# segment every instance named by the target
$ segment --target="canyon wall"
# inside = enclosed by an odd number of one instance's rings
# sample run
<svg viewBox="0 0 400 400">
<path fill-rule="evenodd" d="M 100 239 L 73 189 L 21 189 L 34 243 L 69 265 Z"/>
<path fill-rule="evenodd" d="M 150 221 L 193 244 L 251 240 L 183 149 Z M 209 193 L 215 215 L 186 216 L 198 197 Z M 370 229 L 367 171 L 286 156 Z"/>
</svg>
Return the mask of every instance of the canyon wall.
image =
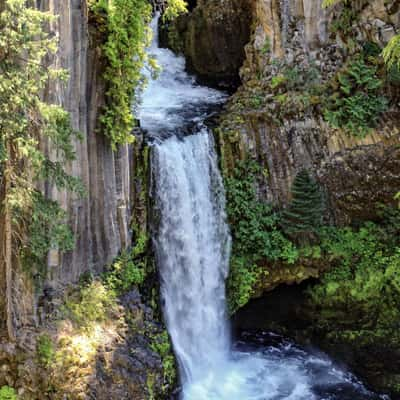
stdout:
<svg viewBox="0 0 400 400">
<path fill-rule="evenodd" d="M 88 22 L 88 6 L 86 0 L 39 0 L 36 6 L 42 10 L 47 10 L 59 17 L 49 28 L 50 32 L 59 38 L 59 51 L 50 63 L 69 72 L 69 78 L 66 84 L 52 83 L 47 88 L 44 98 L 51 102 L 62 105 L 70 114 L 73 128 L 81 132 L 81 139 L 74 139 L 73 145 L 76 153 L 76 159 L 65 167 L 66 172 L 81 179 L 88 194 L 80 199 L 74 194 L 61 191 L 49 184 L 45 184 L 40 188 L 47 197 L 58 201 L 67 212 L 69 221 L 75 237 L 75 249 L 63 255 L 56 249 L 51 250 L 48 256 L 47 275 L 44 282 L 40 282 L 39 289 L 34 287 L 36 283 L 26 276 L 16 257 L 14 258 L 12 276 L 7 289 L 9 294 L 2 304 L 2 321 L 9 319 L 9 330 L 12 336 L 24 335 L 39 322 L 37 308 L 44 289 L 47 294 L 77 280 L 83 272 L 98 272 L 117 255 L 119 251 L 130 243 L 131 236 L 129 227 L 133 192 L 132 166 L 134 162 L 130 146 L 120 146 L 116 152 L 112 151 L 110 143 L 102 134 L 98 124 L 98 117 L 104 102 L 105 87 L 102 77 L 101 51 Z M 41 143 L 42 148 L 52 159 L 56 159 L 48 143 Z M 0 280 L 5 283 L 5 276 L 1 276 Z M 4 275 L 4 268 L 0 265 L 0 270 Z M 2 327 L 3 334 L 5 330 L 5 323 Z M 8 316 L 4 311 L 8 307 Z"/>
<path fill-rule="evenodd" d="M 341 129 L 334 129 L 323 119 L 324 93 L 313 94 L 314 85 L 308 81 L 310 74 L 315 74 L 320 81 L 322 91 L 326 90 L 325 83 L 333 79 L 337 72 L 345 69 L 357 50 L 367 45 L 378 45 L 381 49 L 400 28 L 400 12 L 398 2 L 385 2 L 380 0 L 356 2 L 357 19 L 345 27 L 344 22 L 334 30 L 335 17 L 341 12 L 341 5 L 328 9 L 322 8 L 322 1 L 295 0 L 262 0 L 254 2 L 254 29 L 251 42 L 246 46 L 246 60 L 241 70 L 243 85 L 228 107 L 225 119 L 223 118 L 219 137 L 224 168 L 231 169 L 238 157 L 243 159 L 249 157 L 259 162 L 265 172 L 260 179 L 260 197 L 278 205 L 286 204 L 290 199 L 290 188 L 296 174 L 303 168 L 311 170 L 324 189 L 332 218 L 339 223 L 348 223 L 355 220 L 375 219 L 377 203 L 394 204 L 393 196 L 400 187 L 400 140 L 398 99 L 396 95 L 389 109 L 380 119 L 376 127 L 364 137 L 356 137 Z M 274 77 L 278 76 L 285 80 L 292 71 L 297 71 L 297 80 L 289 90 L 277 89 L 278 84 Z M 386 87 L 387 92 L 399 90 L 398 82 L 392 87 Z M 346 28 L 356 37 L 346 37 Z M 237 102 L 243 102 L 244 106 L 238 111 Z"/>
<path fill-rule="evenodd" d="M 323 8 L 323 0 L 235 0 L 223 1 L 205 0 L 199 2 L 192 13 L 179 19 L 170 29 L 170 45 L 187 56 L 190 68 L 201 75 L 206 75 L 210 81 L 220 78 L 220 71 L 230 71 L 231 76 L 238 72 L 238 64 L 244 62 L 240 70 L 241 86 L 228 103 L 217 133 L 223 170 L 228 175 L 238 160 L 251 159 L 257 161 L 263 172 L 259 177 L 259 197 L 282 208 L 291 198 L 291 185 L 297 173 L 303 169 L 309 169 L 325 190 L 327 207 L 330 211 L 328 218 L 338 223 L 376 218 L 376 203 L 394 204 L 393 196 L 400 187 L 399 118 L 398 98 L 399 82 L 385 84 L 384 90 L 392 99 L 390 107 L 368 134 L 357 137 L 341 129 L 333 128 L 325 121 L 324 112 L 329 96 L 327 90 L 338 91 L 337 73 L 346 70 L 356 55 L 366 48 L 376 46 L 381 49 L 400 28 L 400 7 L 397 1 L 386 2 L 382 0 L 352 2 L 351 10 L 340 2 L 335 7 Z M 236 49 L 246 42 L 244 58 L 240 58 L 241 52 Z M 250 32 L 241 28 L 249 22 Z M 237 57 L 229 57 L 230 51 L 234 51 Z M 215 52 L 219 57 L 208 57 Z"/>
</svg>

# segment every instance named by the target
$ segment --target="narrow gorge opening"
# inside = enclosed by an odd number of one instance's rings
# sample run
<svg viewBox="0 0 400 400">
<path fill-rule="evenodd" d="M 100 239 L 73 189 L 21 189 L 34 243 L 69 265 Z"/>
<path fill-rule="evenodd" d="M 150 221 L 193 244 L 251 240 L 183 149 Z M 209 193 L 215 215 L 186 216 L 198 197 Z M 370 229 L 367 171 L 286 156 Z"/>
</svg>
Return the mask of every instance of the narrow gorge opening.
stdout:
<svg viewBox="0 0 400 400">
<path fill-rule="evenodd" d="M 229 268 L 230 238 L 225 212 L 224 188 L 220 174 L 212 134 L 203 123 L 211 111 L 223 103 L 226 97 L 225 93 L 197 85 L 194 78 L 185 72 L 185 60 L 169 50 L 158 48 L 158 15 L 152 22 L 152 28 L 155 33 L 149 53 L 155 57 L 161 68 L 159 76 L 150 82 L 143 95 L 139 116 L 151 147 L 155 211 L 157 222 L 153 238 L 161 283 L 161 294 L 164 316 L 178 362 L 182 388 L 180 397 L 184 400 L 266 400 L 270 399 L 315 400 L 377 399 L 382 397 L 369 392 L 353 375 L 340 369 L 325 355 L 305 350 L 285 339 L 265 331 L 252 335 L 244 333 L 236 342 L 232 342 L 226 310 L 225 283 Z"/>
</svg>

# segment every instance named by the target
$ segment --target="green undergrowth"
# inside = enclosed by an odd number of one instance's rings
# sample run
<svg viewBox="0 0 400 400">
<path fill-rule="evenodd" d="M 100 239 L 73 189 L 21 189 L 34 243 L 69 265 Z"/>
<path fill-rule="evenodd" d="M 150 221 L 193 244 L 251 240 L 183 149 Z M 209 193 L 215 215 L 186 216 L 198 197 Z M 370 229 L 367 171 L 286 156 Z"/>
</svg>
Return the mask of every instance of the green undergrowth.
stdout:
<svg viewBox="0 0 400 400">
<path fill-rule="evenodd" d="M 369 222 L 358 228 L 326 228 L 321 233 L 321 248 L 332 267 L 322 278 L 320 282 L 308 290 L 311 305 L 317 310 L 316 324 L 319 329 L 328 331 L 332 339 L 351 341 L 356 341 L 360 344 L 372 343 L 376 340 L 385 340 L 386 344 L 400 344 L 399 326 L 400 310 L 400 211 L 392 209 L 385 209 L 384 221 L 380 224 Z"/>
<path fill-rule="evenodd" d="M 149 25 L 152 15 L 152 8 L 149 0 L 89 0 L 90 22 L 93 27 L 101 49 L 102 60 L 104 65 L 103 78 L 106 84 L 106 104 L 100 117 L 102 132 L 110 140 L 112 148 L 115 150 L 119 144 L 131 143 L 135 140 L 132 131 L 136 124 L 134 111 L 136 106 L 140 101 L 140 95 L 147 82 L 142 70 L 145 66 L 154 74 L 158 72 L 158 67 L 154 59 L 147 54 L 146 49 L 150 43 L 152 35 Z M 163 17 L 165 21 L 173 19 L 178 15 L 187 11 L 187 3 L 183 0 L 168 0 Z"/>
<path fill-rule="evenodd" d="M 107 269 L 105 273 L 99 278 L 86 275 L 81 278 L 81 283 L 80 290 L 75 290 L 66 298 L 64 308 L 63 307 L 65 317 L 69 318 L 77 327 L 85 329 L 90 329 L 94 324 L 105 321 L 117 310 L 118 304 L 118 297 L 134 287 L 138 287 L 144 282 L 146 275 L 148 261 L 147 252 L 148 237 L 142 233 L 139 237 L 135 246 L 129 250 L 124 250 Z"/>
<path fill-rule="evenodd" d="M 172 349 L 171 342 L 167 331 L 163 330 L 162 332 L 155 335 L 150 335 L 151 341 L 150 348 L 155 352 L 161 357 L 163 369 L 164 379 L 163 391 L 166 392 L 172 388 L 176 382 L 177 378 L 177 368 L 174 355 Z"/>
<path fill-rule="evenodd" d="M 248 302 L 258 291 L 260 282 L 268 279 L 269 271 L 276 269 L 291 269 L 296 273 L 296 267 L 306 264 L 329 270 L 323 277 L 320 283 L 308 293 L 314 305 L 326 310 L 329 317 L 330 310 L 342 309 L 355 311 L 352 315 L 357 315 L 360 323 L 364 317 L 366 324 L 371 324 L 370 315 L 376 316 L 374 334 L 397 327 L 395 322 L 400 309 L 399 282 L 398 273 L 400 266 L 400 211 L 394 208 L 380 207 L 380 220 L 353 227 L 339 227 L 323 224 L 322 215 L 322 200 L 317 184 L 311 179 L 306 171 L 301 171 L 295 181 L 300 178 L 301 184 L 294 184 L 292 190 L 292 200 L 286 211 L 280 212 L 271 206 L 258 200 L 256 176 L 260 175 L 259 167 L 250 162 L 238 163 L 232 175 L 225 178 L 228 217 L 231 227 L 233 243 L 229 277 L 227 283 L 228 308 L 231 314 Z"/>
<path fill-rule="evenodd" d="M 279 228 L 279 216 L 270 205 L 258 201 L 256 190 L 256 175 L 259 171 L 259 167 L 254 162 L 239 162 L 234 170 L 232 175 L 225 178 L 225 184 L 227 204 L 227 213 L 231 229 L 233 243 L 229 277 L 227 282 L 228 294 L 228 307 L 231 314 L 248 302 L 252 294 L 254 285 L 262 271 L 258 264 L 262 260 L 267 259 L 272 262 L 283 261 L 292 264 L 297 260 L 298 254 L 296 247 L 286 238 Z"/>
<path fill-rule="evenodd" d="M 368 133 L 376 126 L 382 113 L 388 109 L 389 100 L 383 95 L 382 90 L 385 80 L 378 76 L 378 66 L 367 62 L 365 58 L 360 56 L 349 61 L 347 65 L 340 71 L 336 75 L 335 80 L 331 82 L 331 88 L 338 88 L 328 97 L 325 109 L 324 116 L 326 120 L 331 126 L 343 129 L 354 136 L 363 137 Z"/>
<path fill-rule="evenodd" d="M 18 400 L 18 397 L 16 392 L 15 389 L 12 388 L 8 386 L 2 386 L 0 389 L 0 400 Z"/>
</svg>

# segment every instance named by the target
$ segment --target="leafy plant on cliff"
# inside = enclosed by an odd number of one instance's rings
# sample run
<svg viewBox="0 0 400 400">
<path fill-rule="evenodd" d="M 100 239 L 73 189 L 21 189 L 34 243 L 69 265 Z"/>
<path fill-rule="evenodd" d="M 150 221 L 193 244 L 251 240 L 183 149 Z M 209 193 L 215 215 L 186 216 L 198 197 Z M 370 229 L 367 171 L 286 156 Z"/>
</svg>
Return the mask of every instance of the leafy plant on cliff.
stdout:
<svg viewBox="0 0 400 400">
<path fill-rule="evenodd" d="M 8 386 L 2 386 L 0 389 L 0 400 L 18 400 L 17 394 L 14 388 L 12 388 Z"/>
<path fill-rule="evenodd" d="M 110 269 L 103 276 L 103 280 L 108 288 L 112 290 L 117 294 L 122 294 L 133 286 L 137 286 L 142 284 L 146 276 L 147 265 L 146 250 L 147 250 L 148 238 L 145 234 L 141 234 L 138 239 L 136 245 L 129 251 L 123 251 L 121 255 L 115 260 Z"/>
<path fill-rule="evenodd" d="M 57 51 L 57 38 L 46 31 L 48 24 L 54 21 L 56 17 L 47 12 L 39 11 L 24 0 L 7 0 L 0 15 L 0 140 L 0 192 L 4 196 L 1 200 L 1 209 L 5 222 L 6 243 L 21 250 L 31 270 L 45 265 L 47 252 L 52 248 L 67 251 L 73 247 L 72 233 L 66 223 L 65 213 L 56 202 L 49 200 L 36 189 L 46 183 L 50 183 L 62 190 L 69 190 L 83 195 L 84 191 L 81 183 L 78 179 L 67 174 L 63 168 L 76 157 L 70 140 L 78 135 L 71 127 L 69 114 L 58 105 L 44 101 L 42 96 L 50 82 L 65 81 L 67 76 L 64 70 L 54 68 L 49 62 Z M 10 263 L 11 249 L 6 248 L 6 263 Z"/>
<path fill-rule="evenodd" d="M 295 177 L 292 187 L 292 199 L 287 209 L 282 214 L 282 225 L 285 232 L 292 237 L 302 241 L 307 241 L 311 240 L 322 223 L 323 210 L 324 210 L 321 191 L 318 185 L 315 181 L 309 174 L 307 170 L 302 170 Z"/>
<path fill-rule="evenodd" d="M 184 0 L 168 0 L 167 2 L 167 6 L 163 14 L 163 19 L 168 21 L 172 20 L 178 16 L 179 15 L 187 12 L 188 11 L 187 6 L 187 2 Z"/>
<path fill-rule="evenodd" d="M 145 83 L 145 79 L 142 72 L 143 67 L 148 60 L 146 49 L 151 37 L 151 33 L 148 26 L 151 18 L 151 6 L 147 0 L 91 0 L 89 4 L 91 12 L 95 14 L 93 19 L 99 21 L 100 25 L 99 29 L 103 32 L 104 40 L 102 49 L 105 66 L 103 77 L 106 83 L 106 105 L 100 118 L 104 134 L 109 138 L 114 151 L 118 144 L 132 143 L 134 139 L 132 133 L 135 123 L 132 107 L 138 102 L 138 96 Z"/>
<path fill-rule="evenodd" d="M 388 99 L 380 93 L 383 82 L 377 75 L 377 67 L 372 65 L 367 65 L 365 61 L 362 57 L 358 58 L 350 62 L 347 68 L 338 73 L 337 78 L 338 91 L 333 94 L 328 100 L 328 104 L 324 114 L 326 121 L 332 126 L 344 129 L 354 136 L 363 137 L 376 125 L 382 113 L 388 109 Z"/>
<path fill-rule="evenodd" d="M 167 330 L 162 331 L 162 332 L 155 335 L 151 336 L 151 342 L 150 346 L 153 351 L 159 354 L 162 360 L 164 377 L 164 381 L 163 390 L 166 392 L 173 387 L 177 377 L 177 370 L 174 356 L 172 351 L 172 347 L 171 342 Z"/>
<path fill-rule="evenodd" d="M 116 297 L 114 291 L 108 289 L 103 283 L 98 280 L 94 280 L 80 288 L 80 290 L 72 292 L 71 295 L 66 298 L 63 310 L 64 316 L 72 321 L 76 327 L 83 330 L 90 331 L 96 323 L 105 322 L 116 309 L 117 303 Z"/>
<path fill-rule="evenodd" d="M 297 248 L 279 231 L 279 215 L 273 211 L 271 206 L 258 200 L 256 190 L 256 176 L 260 171 L 256 163 L 250 162 L 238 162 L 231 176 L 226 177 L 225 182 L 227 205 L 227 211 L 233 242 L 231 265 L 228 281 L 228 298 L 230 313 L 234 311 L 245 304 L 249 300 L 258 276 L 261 272 L 261 268 L 256 264 L 262 260 L 267 260 L 271 262 L 282 261 L 289 263 L 294 263 L 298 256 Z"/>
</svg>

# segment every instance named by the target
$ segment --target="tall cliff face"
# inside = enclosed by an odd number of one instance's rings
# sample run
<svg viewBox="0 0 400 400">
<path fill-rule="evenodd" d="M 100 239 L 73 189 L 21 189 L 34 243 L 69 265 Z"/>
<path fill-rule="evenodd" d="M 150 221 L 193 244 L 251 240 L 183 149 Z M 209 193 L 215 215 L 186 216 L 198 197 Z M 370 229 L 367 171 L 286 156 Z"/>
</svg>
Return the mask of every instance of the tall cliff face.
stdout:
<svg viewBox="0 0 400 400">
<path fill-rule="evenodd" d="M 382 48 L 400 28 L 400 13 L 398 1 L 386 2 L 378 0 L 353 3 L 353 10 L 341 5 L 328 9 L 322 8 L 322 1 L 294 0 L 254 0 L 253 5 L 253 28 L 252 39 L 246 47 L 246 60 L 241 70 L 242 86 L 228 105 L 226 115 L 222 119 L 219 135 L 223 167 L 228 173 L 238 159 L 250 158 L 259 161 L 264 172 L 260 178 L 259 197 L 279 205 L 286 204 L 290 199 L 290 189 L 297 172 L 305 168 L 311 170 L 325 189 L 332 219 L 340 223 L 347 223 L 351 220 L 375 218 L 375 203 L 393 203 L 393 197 L 400 186 L 400 155 L 398 145 L 400 141 L 398 121 L 398 82 L 390 84 L 384 83 L 385 93 L 392 96 L 390 109 L 380 118 L 375 128 L 364 137 L 357 137 L 342 129 L 335 129 L 328 125 L 324 118 L 328 92 L 341 91 L 337 73 L 347 70 L 357 55 L 371 47 Z"/>
<path fill-rule="evenodd" d="M 58 19 L 49 27 L 50 32 L 59 37 L 59 50 L 51 63 L 68 71 L 69 77 L 67 84 L 55 83 L 48 86 L 44 97 L 51 102 L 61 104 L 71 115 L 72 127 L 82 133 L 82 140 L 76 139 L 73 144 L 76 154 L 76 160 L 65 166 L 66 172 L 81 179 L 86 188 L 87 194 L 83 199 L 58 190 L 53 186 L 46 184 L 40 188 L 47 197 L 58 201 L 67 212 L 76 242 L 74 250 L 62 255 L 55 248 L 48 256 L 47 275 L 44 286 L 55 289 L 76 281 L 83 272 L 98 272 L 116 256 L 118 252 L 130 242 L 129 224 L 132 201 L 134 194 L 132 175 L 133 156 L 131 147 L 122 146 L 114 153 L 107 139 L 102 135 L 98 125 L 98 117 L 104 102 L 104 83 L 102 79 L 102 68 L 99 48 L 88 22 L 88 6 L 86 0 L 39 0 L 36 7 L 58 15 Z M 37 308 L 38 298 L 43 294 L 43 284 L 38 292 L 34 284 L 24 273 L 15 258 L 11 280 L 8 284 L 9 293 L 8 304 L 3 304 L 2 310 L 9 309 L 2 314 L 9 319 L 14 331 L 17 335 L 24 330 L 37 325 Z M 40 143 L 44 150 L 55 160 L 56 155 L 52 153 L 49 143 Z M 5 283 L 5 277 L 1 275 L 0 280 Z"/>
</svg>

